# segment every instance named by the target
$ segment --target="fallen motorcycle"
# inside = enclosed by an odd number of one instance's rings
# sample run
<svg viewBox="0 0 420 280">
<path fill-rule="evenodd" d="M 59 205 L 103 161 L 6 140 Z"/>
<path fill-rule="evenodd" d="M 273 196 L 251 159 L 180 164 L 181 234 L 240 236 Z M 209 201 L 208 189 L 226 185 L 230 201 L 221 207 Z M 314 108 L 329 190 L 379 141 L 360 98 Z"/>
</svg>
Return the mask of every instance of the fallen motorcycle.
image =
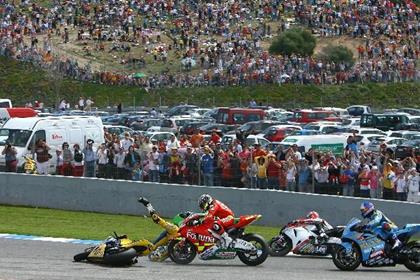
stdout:
<svg viewBox="0 0 420 280">
<path fill-rule="evenodd" d="M 323 236 L 320 235 L 315 225 L 303 225 L 295 222 L 291 222 L 282 228 L 277 236 L 273 237 L 268 244 L 271 256 L 284 256 L 291 252 L 300 255 L 306 255 L 325 256 L 332 253 L 333 247 L 328 245 L 330 243 L 335 239 L 340 238 L 344 229 L 344 226 L 331 227 L 324 232 Z"/>
<path fill-rule="evenodd" d="M 158 216 L 156 212 L 148 201 L 144 199 L 138 201 L 143 204 L 148 208 L 154 222 L 158 224 L 166 230 L 153 243 L 146 239 L 138 240 L 130 240 L 126 235 L 118 236 L 114 231 L 114 236 L 111 236 L 106 239 L 99 245 L 87 248 L 85 251 L 74 256 L 74 262 L 86 261 L 96 263 L 114 266 L 124 266 L 133 264 L 137 262 L 137 258 L 143 256 L 148 256 L 151 261 L 164 261 L 168 256 L 167 245 L 170 239 L 175 238 L 178 234 L 178 226 L 172 223 L 167 222 Z M 184 214 L 182 213 L 174 218 L 180 222 L 183 220 Z"/>
<path fill-rule="evenodd" d="M 170 241 L 168 246 L 169 256 L 171 260 L 178 264 L 187 264 L 193 261 L 197 254 L 201 254 L 200 257 L 204 256 L 205 251 L 209 249 L 216 244 L 216 240 L 209 231 L 213 224 L 210 218 L 199 224 L 193 222 L 200 218 L 200 214 L 194 214 L 186 218 L 179 229 L 179 237 Z M 240 249 L 231 247 L 225 248 L 220 248 L 211 255 L 201 260 L 225 259 L 234 259 L 237 255 L 244 264 L 251 266 L 255 266 L 264 262 L 268 255 L 268 248 L 263 238 L 256 234 L 245 234 L 244 231 L 246 226 L 259 219 L 262 215 L 248 215 L 235 219 L 235 223 L 225 231 L 235 240 L 232 242 L 242 242 L 243 248 Z"/>
</svg>

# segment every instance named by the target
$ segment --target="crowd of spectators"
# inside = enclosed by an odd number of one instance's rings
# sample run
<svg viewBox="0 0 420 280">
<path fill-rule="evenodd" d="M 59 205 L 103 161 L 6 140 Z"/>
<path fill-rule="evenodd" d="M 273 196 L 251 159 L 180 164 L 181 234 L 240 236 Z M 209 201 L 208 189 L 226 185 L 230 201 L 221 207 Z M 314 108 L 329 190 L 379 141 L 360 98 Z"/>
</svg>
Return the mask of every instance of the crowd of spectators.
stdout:
<svg viewBox="0 0 420 280">
<path fill-rule="evenodd" d="M 0 55 L 6 56 L 31 63 L 78 80 L 107 84 L 134 85 L 149 89 L 165 87 L 247 85 L 266 83 L 337 84 L 348 82 L 397 82 L 419 80 L 420 73 L 416 66 L 419 50 L 419 32 L 418 7 L 410 0 L 401 1 L 381 0 L 350 1 L 296 0 L 227 1 L 213 0 L 202 1 L 184 0 L 165 1 L 161 0 L 101 1 L 97 0 L 69 1 L 54 1 L 49 9 L 38 5 L 36 1 L 20 1 L 19 5 L 0 0 Z M 272 56 L 262 46 L 276 35 L 295 24 L 299 24 L 308 27 L 317 35 L 323 37 L 344 36 L 357 39 L 362 43 L 357 47 L 358 61 L 353 66 L 325 61 L 314 57 L 288 56 Z M 153 74 L 137 76 L 128 73 L 94 70 L 89 62 L 83 64 L 73 56 L 63 56 L 52 43 L 54 38 L 60 38 L 62 43 L 95 41 L 94 47 L 84 47 L 85 57 L 89 59 L 92 52 L 122 52 L 126 55 L 119 62 L 147 68 L 145 56 L 136 57 L 131 53 L 133 48 L 142 47 L 146 55 L 156 61 L 167 62 L 169 55 L 181 62 L 182 68 L 175 72 L 167 71 Z M 105 50 L 105 42 L 112 42 L 112 46 Z"/>
<path fill-rule="evenodd" d="M 342 154 L 310 150 L 302 154 L 296 145 L 272 153 L 258 145 L 249 147 L 241 141 L 240 132 L 236 141 L 226 146 L 221 144 L 219 135 L 215 131 L 207 143 L 199 130 L 191 136 L 181 135 L 178 140 L 175 136 L 166 143 L 152 141 L 147 137 L 139 135 L 131 137 L 128 132 L 122 139 L 105 131 L 105 141 L 95 150 L 93 140 L 88 140 L 83 150 L 77 143 L 72 147 L 67 143 L 56 149 L 56 174 L 67 176 L 79 176 L 129 180 L 213 186 L 283 190 L 301 192 L 311 192 L 375 198 L 394 199 L 405 201 L 420 202 L 419 182 L 420 160 L 413 155 L 402 160 L 394 160 L 392 151 L 383 146 L 379 153 L 372 153 L 357 145 L 350 136 L 346 147 Z M 48 175 L 48 163 L 53 157 L 49 154 L 50 148 L 41 139 L 36 145 L 35 151 L 38 173 Z M 6 160 L 16 160 L 14 148 L 10 147 L 1 152 L 6 155 Z M 12 167 L 7 171 L 13 171 Z"/>
</svg>

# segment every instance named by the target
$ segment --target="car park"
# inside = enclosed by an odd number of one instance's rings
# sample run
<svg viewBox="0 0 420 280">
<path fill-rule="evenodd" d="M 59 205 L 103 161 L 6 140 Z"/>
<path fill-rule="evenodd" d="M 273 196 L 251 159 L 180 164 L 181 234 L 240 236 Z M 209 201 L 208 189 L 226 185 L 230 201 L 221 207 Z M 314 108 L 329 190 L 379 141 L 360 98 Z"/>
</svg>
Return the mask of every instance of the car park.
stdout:
<svg viewBox="0 0 420 280">
<path fill-rule="evenodd" d="M 347 112 L 348 110 L 349 115 L 354 116 L 361 116 L 364 114 L 368 114 L 372 113 L 370 106 L 362 105 L 354 105 L 346 108 Z"/>
<path fill-rule="evenodd" d="M 134 134 L 135 131 L 132 129 L 128 127 L 119 125 L 104 125 L 104 129 L 109 133 L 112 134 L 121 135 L 125 133 L 125 132 L 129 132 L 130 134 Z"/>
<path fill-rule="evenodd" d="M 399 145 L 395 148 L 395 155 L 394 155 L 396 159 L 403 159 L 407 157 L 419 157 L 420 155 L 420 139 L 415 139 L 417 140 L 409 140 Z"/>
<path fill-rule="evenodd" d="M 241 125 L 248 122 L 255 121 L 263 120 L 265 118 L 265 114 L 264 110 L 260 109 L 238 108 L 219 108 L 216 119 L 217 123 L 228 124 L 237 124 Z"/>
</svg>

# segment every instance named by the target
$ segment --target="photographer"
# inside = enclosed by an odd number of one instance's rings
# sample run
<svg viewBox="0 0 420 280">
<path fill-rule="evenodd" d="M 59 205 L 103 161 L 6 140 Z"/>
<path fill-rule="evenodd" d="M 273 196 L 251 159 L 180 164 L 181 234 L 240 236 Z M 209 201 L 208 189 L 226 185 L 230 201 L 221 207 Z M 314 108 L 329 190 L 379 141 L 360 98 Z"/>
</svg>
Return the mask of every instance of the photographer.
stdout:
<svg viewBox="0 0 420 280">
<path fill-rule="evenodd" d="M 15 148 L 9 143 L 6 143 L 6 145 L 2 152 L 2 155 L 5 155 L 6 167 L 6 172 L 17 172 L 17 160 L 16 156 L 17 152 Z"/>
</svg>

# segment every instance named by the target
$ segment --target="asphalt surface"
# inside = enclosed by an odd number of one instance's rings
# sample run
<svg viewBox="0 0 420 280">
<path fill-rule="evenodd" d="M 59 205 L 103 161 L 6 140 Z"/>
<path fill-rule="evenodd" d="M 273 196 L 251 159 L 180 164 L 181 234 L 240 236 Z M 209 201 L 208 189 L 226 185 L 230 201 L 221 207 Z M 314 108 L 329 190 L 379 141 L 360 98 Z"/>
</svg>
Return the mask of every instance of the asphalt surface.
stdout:
<svg viewBox="0 0 420 280">
<path fill-rule="evenodd" d="M 242 264 L 239 259 L 227 261 L 204 261 L 196 260 L 187 266 L 177 265 L 169 261 L 162 263 L 152 263 L 146 258 L 139 258 L 139 262 L 133 266 L 121 268 L 113 268 L 87 263 L 76 263 L 72 261 L 73 255 L 82 252 L 86 246 L 74 244 L 49 242 L 0 239 L 0 280 L 23 280 L 46 279 L 50 280 L 57 279 L 63 280 L 68 279 L 137 279 L 159 280 L 166 279 L 186 279 L 190 280 L 197 279 L 203 280 L 212 279 L 239 279 L 243 280 L 250 279 L 318 279 L 329 279 L 333 280 L 342 279 L 420 279 L 420 273 L 414 273 L 409 271 L 403 266 L 368 269 L 369 268 L 360 268 L 354 272 L 342 272 L 336 269 L 331 259 L 327 258 L 300 257 L 268 258 L 266 262 L 256 267 L 248 267 Z"/>
</svg>

